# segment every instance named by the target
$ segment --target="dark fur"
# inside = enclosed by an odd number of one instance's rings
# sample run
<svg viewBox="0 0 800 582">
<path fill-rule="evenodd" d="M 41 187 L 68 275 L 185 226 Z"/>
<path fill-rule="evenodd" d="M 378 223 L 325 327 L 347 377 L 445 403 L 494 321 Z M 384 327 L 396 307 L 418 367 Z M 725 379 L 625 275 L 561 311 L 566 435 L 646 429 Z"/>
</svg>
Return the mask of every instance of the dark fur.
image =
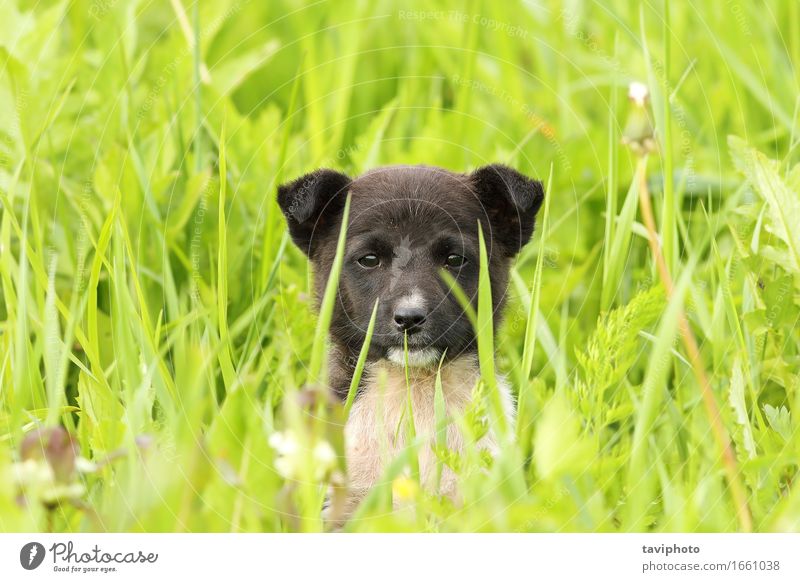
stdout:
<svg viewBox="0 0 800 582">
<path fill-rule="evenodd" d="M 542 185 L 503 165 L 490 165 L 469 174 L 459 174 L 433 167 L 399 166 L 380 168 L 353 179 L 332 170 L 319 170 L 279 187 L 278 202 L 285 215 L 293 241 L 308 255 L 315 269 L 317 295 L 321 298 L 333 262 L 346 194 L 351 193 L 350 215 L 344 261 L 330 333 L 335 347 L 331 359 L 331 386 L 340 397 L 346 395 L 354 363 L 363 341 L 375 300 L 381 298 L 369 359 L 385 358 L 388 348 L 403 346 L 404 335 L 394 322 L 396 303 L 417 287 L 429 303 L 425 321 L 408 339 L 409 348 L 435 347 L 450 359 L 476 350 L 473 330 L 460 305 L 439 275 L 449 253 L 465 256 L 468 262 L 460 268 L 447 267 L 475 304 L 479 273 L 478 221 L 483 229 L 487 247 L 496 325 L 508 282 L 509 262 L 532 236 L 535 216 L 544 198 Z M 379 267 L 365 269 L 357 260 L 370 252 L 382 259 Z"/>
</svg>

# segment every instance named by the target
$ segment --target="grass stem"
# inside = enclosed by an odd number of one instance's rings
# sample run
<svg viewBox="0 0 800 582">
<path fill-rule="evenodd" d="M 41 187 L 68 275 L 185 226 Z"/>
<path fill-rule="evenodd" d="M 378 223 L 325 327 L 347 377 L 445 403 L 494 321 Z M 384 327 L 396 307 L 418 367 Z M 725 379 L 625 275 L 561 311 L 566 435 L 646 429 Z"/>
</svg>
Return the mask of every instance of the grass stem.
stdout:
<svg viewBox="0 0 800 582">
<path fill-rule="evenodd" d="M 721 454 L 724 469 L 742 531 L 749 533 L 752 529 L 752 519 L 744 487 L 740 479 L 735 456 L 728 433 L 722 422 L 721 413 L 704 367 L 697 342 L 684 311 L 680 310 L 678 323 L 682 339 L 694 374 L 700 386 L 704 409 L 708 418 L 715 442 Z M 674 292 L 674 284 L 660 247 L 647 182 L 646 155 L 638 160 L 636 178 L 639 182 L 639 196 L 640 208 L 648 235 L 648 243 L 667 296 L 670 300 Z"/>
</svg>

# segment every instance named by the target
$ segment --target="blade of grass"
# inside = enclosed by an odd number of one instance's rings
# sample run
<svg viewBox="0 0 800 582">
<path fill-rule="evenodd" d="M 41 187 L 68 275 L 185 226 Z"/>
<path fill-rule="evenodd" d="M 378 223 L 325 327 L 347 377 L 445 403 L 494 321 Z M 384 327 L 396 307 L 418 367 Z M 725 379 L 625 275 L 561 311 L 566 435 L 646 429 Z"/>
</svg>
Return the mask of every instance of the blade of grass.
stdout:
<svg viewBox="0 0 800 582">
<path fill-rule="evenodd" d="M 675 195 L 673 174 L 674 170 L 673 161 L 670 90 L 669 78 L 670 70 L 670 49 L 671 33 L 669 11 L 669 0 L 664 0 L 663 7 L 664 12 L 663 19 L 664 66 L 662 71 L 664 88 L 662 99 L 663 103 L 663 129 L 662 134 L 664 189 L 661 229 L 661 236 L 665 262 L 671 274 L 677 271 L 677 237 L 676 214 L 678 202 Z"/>
<path fill-rule="evenodd" d="M 745 490 L 740 477 L 735 456 L 728 433 L 721 419 L 721 414 L 702 361 L 698 345 L 687 318 L 683 310 L 678 310 L 677 315 L 682 339 L 694 374 L 698 382 L 705 411 L 715 443 L 719 452 L 741 529 L 746 532 L 752 531 L 752 518 Z M 640 208 L 648 233 L 648 241 L 655 266 L 666 291 L 667 297 L 671 298 L 674 292 L 673 281 L 658 244 L 657 231 L 647 184 L 646 171 L 647 156 L 639 157 L 638 164 L 641 169 L 637 174 Z"/>
<path fill-rule="evenodd" d="M 441 376 L 441 371 L 446 354 L 442 354 L 437 370 L 434 388 L 434 426 L 436 427 L 435 434 L 435 445 L 440 452 L 447 447 L 447 413 Z M 436 489 L 439 489 L 444 468 L 444 464 L 440 456 L 437 455 L 436 470 Z"/>
<path fill-rule="evenodd" d="M 203 165 L 203 124 L 202 101 L 202 81 L 208 81 L 208 73 L 201 58 L 199 14 L 199 2 L 195 2 L 193 9 L 193 36 L 187 33 L 188 27 L 184 26 L 184 31 L 187 35 L 187 41 L 192 49 L 193 65 L 193 93 L 195 104 L 195 116 L 194 153 L 195 173 L 199 173 Z M 184 20 L 186 20 L 184 12 L 179 0 L 172 0 L 173 7 L 178 15 L 184 14 Z"/>
<path fill-rule="evenodd" d="M 380 299 L 376 299 L 371 315 L 366 334 L 365 339 L 360 351 L 353 374 L 346 399 L 344 408 L 345 412 L 345 417 L 348 417 L 358 389 L 365 365 L 374 329 Z"/>
<path fill-rule="evenodd" d="M 43 267 L 42 254 L 32 246 L 27 235 L 27 230 L 23 230 L 20 222 L 15 215 L 9 197 L 0 188 L 0 200 L 4 208 L 3 216 L 8 218 L 8 223 L 21 241 L 21 247 L 25 252 L 20 258 L 20 269 L 26 269 L 19 276 L 21 281 L 23 274 L 27 285 L 28 274 L 32 273 L 35 279 L 35 283 L 43 289 L 47 288 L 48 276 Z M 75 337 L 82 346 L 90 346 L 85 351 L 93 367 L 97 370 L 102 370 L 98 353 L 91 349 L 91 344 L 79 326 L 75 324 Z M 56 297 L 56 306 L 60 314 L 69 325 L 74 319 L 69 307 Z M 18 173 L 15 177 L 9 190 L 9 194 L 13 196 Z M 23 215 L 23 224 L 27 224 L 27 203 Z M 18 171 L 22 170 L 23 162 L 18 167 Z M 20 337 L 15 334 L 15 341 Z M 27 297 L 20 299 L 26 301 Z M 27 303 L 22 306 L 27 308 Z"/>
<path fill-rule="evenodd" d="M 648 449 L 648 440 L 651 436 L 656 418 L 666 391 L 666 378 L 671 366 L 672 357 L 671 348 L 678 330 L 679 315 L 682 309 L 685 292 L 688 288 L 693 268 L 688 265 L 684 270 L 659 325 L 643 384 L 643 395 L 641 404 L 637 410 L 627 478 L 627 487 L 628 495 L 625 507 L 624 530 L 629 531 L 643 531 L 647 525 L 648 506 L 652 499 L 652 484 L 656 476 L 649 464 Z"/>
<path fill-rule="evenodd" d="M 539 312 L 539 306 L 541 291 L 543 266 L 549 225 L 550 204 L 553 173 L 553 165 L 551 164 L 547 185 L 539 248 L 535 272 L 530 294 L 532 298 L 529 307 L 524 340 L 522 361 L 523 365 L 522 378 L 523 383 L 519 390 L 529 387 L 529 380 L 533 362 L 536 339 L 537 316 Z"/>
<path fill-rule="evenodd" d="M 292 86 L 288 107 L 284 119 L 284 131 L 281 139 L 275 173 L 267 191 L 270 195 L 265 202 L 265 233 L 262 241 L 261 258 L 261 275 L 260 280 L 262 293 L 268 289 L 271 278 L 269 270 L 270 263 L 267 259 L 273 244 L 274 230 L 280 218 L 276 201 L 273 193 L 277 185 L 281 183 L 284 175 L 288 145 L 291 138 L 295 120 L 298 94 L 305 64 L 305 53 L 303 53 L 300 60 Z"/>
<path fill-rule="evenodd" d="M 616 220 L 617 222 L 611 244 L 610 261 L 608 268 L 604 273 L 601 295 L 601 311 L 607 311 L 612 308 L 623 274 L 625 265 L 629 255 L 628 251 L 630 247 L 636 213 L 639 181 L 633 180 L 626 195 L 625 203 Z M 640 167 L 636 171 L 644 171 Z"/>
<path fill-rule="evenodd" d="M 233 364 L 227 319 L 228 315 L 228 262 L 227 225 L 225 208 L 227 195 L 227 168 L 226 135 L 225 121 L 223 119 L 219 142 L 219 174 L 220 184 L 219 191 L 218 224 L 217 296 L 217 325 L 219 332 L 219 341 L 222 346 L 220 353 L 220 366 L 227 392 L 234 388 L 236 381 L 236 375 Z"/>
<path fill-rule="evenodd" d="M 406 422 L 406 443 L 414 443 L 417 438 L 417 434 L 414 415 L 413 398 L 413 389 L 410 380 L 410 368 L 408 357 L 408 334 L 404 333 L 404 372 L 406 387 L 406 408 L 404 415 Z M 418 451 L 417 447 L 413 446 L 409 455 L 409 461 L 411 476 L 418 485 L 420 484 L 420 471 Z"/>
<path fill-rule="evenodd" d="M 21 241 L 20 257 L 18 267 L 18 278 L 16 286 L 17 303 L 15 307 L 16 317 L 14 335 L 14 354 L 13 367 L 14 393 L 25 394 L 33 394 L 33 386 L 28 373 L 29 333 L 28 313 L 29 309 L 28 300 L 28 261 L 25 257 L 25 250 L 28 246 L 28 217 L 30 197 L 26 197 L 23 209 L 22 226 L 19 236 Z M 25 161 L 21 160 L 15 172 L 9 191 L 9 198 L 14 196 L 20 175 Z M 11 408 L 14 427 L 21 427 L 20 418 L 22 414 L 22 406 L 16 405 Z M 12 206 L 7 198 L 3 200 L 4 212 L 4 217 L 13 218 Z M 17 428 L 17 434 L 21 429 Z"/>
<path fill-rule="evenodd" d="M 609 270 L 614 259 L 612 252 L 612 242 L 615 238 L 616 225 L 615 220 L 617 215 L 619 178 L 618 169 L 619 164 L 618 109 L 618 101 L 617 74 L 615 69 L 610 91 L 610 109 L 608 133 L 608 171 L 606 197 L 605 224 L 603 251 L 603 265 L 601 303 L 601 309 L 607 311 L 611 308 L 610 299 L 606 285 L 609 280 Z M 617 31 L 614 42 L 614 58 L 617 58 L 619 42 L 619 35 Z"/>
<path fill-rule="evenodd" d="M 350 197 L 348 193 L 343 212 L 336 253 L 326 285 L 321 305 L 313 343 L 309 369 L 308 378 L 311 383 L 325 383 L 327 376 L 326 354 L 327 336 L 331 321 L 335 302 L 338 294 L 338 286 L 344 255 L 350 205 Z"/>
<path fill-rule="evenodd" d="M 456 101 L 460 115 L 458 119 L 458 128 L 455 134 L 458 139 L 458 143 L 463 144 L 467 143 L 467 130 L 469 126 L 469 114 L 471 110 L 471 105 L 473 89 L 472 85 L 475 75 L 475 68 L 478 55 L 479 25 L 476 19 L 470 19 L 470 21 L 464 28 L 465 37 L 462 46 L 462 54 L 465 55 L 461 77 L 464 81 L 461 85 Z M 469 7 L 469 14 L 482 14 L 480 0 L 471 0 Z M 470 148 L 464 148 L 465 162 L 469 163 Z"/>
<path fill-rule="evenodd" d="M 450 273 L 444 270 L 440 271 L 440 275 L 444 280 L 459 302 L 475 331 L 477 342 L 479 363 L 482 380 L 487 386 L 491 410 L 498 428 L 499 436 L 502 442 L 509 433 L 508 421 L 497 381 L 495 370 L 493 308 L 486 247 L 482 229 L 479 222 L 478 227 L 480 254 L 480 261 L 478 291 L 478 308 L 477 313 L 459 284 Z"/>
</svg>

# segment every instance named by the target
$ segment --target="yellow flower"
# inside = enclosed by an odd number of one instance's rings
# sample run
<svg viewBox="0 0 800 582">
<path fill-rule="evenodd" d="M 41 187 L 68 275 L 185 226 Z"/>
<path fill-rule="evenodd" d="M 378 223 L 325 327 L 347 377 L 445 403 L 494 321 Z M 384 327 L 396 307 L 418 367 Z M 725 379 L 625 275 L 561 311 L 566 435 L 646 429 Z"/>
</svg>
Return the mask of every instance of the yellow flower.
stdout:
<svg viewBox="0 0 800 582">
<path fill-rule="evenodd" d="M 419 491 L 419 485 L 412 479 L 405 475 L 401 475 L 392 481 L 392 491 L 394 499 L 401 501 L 410 501 L 415 498 Z"/>
</svg>

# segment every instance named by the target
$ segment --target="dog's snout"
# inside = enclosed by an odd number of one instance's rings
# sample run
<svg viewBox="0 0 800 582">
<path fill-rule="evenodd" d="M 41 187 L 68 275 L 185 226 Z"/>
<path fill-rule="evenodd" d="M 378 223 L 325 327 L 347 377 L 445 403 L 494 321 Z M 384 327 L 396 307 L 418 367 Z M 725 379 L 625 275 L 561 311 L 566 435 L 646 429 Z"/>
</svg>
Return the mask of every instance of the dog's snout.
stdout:
<svg viewBox="0 0 800 582">
<path fill-rule="evenodd" d="M 395 310 L 393 318 L 399 330 L 411 333 L 418 331 L 420 327 L 425 321 L 426 317 L 426 313 L 424 309 L 420 307 L 399 307 Z"/>
</svg>

